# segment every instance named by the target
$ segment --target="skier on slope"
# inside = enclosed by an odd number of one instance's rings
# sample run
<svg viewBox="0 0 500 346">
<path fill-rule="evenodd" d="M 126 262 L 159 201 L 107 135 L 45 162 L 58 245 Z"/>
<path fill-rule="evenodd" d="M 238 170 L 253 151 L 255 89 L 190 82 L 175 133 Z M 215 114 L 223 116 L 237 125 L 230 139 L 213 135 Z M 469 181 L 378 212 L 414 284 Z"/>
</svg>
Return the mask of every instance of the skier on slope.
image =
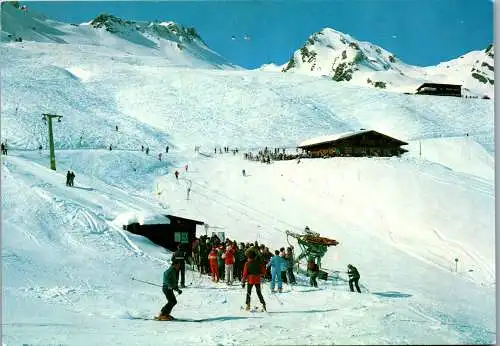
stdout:
<svg viewBox="0 0 500 346">
<path fill-rule="evenodd" d="M 181 243 L 179 243 L 177 247 L 177 251 L 174 252 L 172 256 L 172 261 L 176 261 L 179 262 L 180 266 L 180 270 L 181 288 L 185 288 L 185 265 L 187 258 L 187 253 L 185 252 L 183 247 Z M 177 282 L 178 282 L 179 276 L 178 274 L 177 278 Z"/>
<path fill-rule="evenodd" d="M 360 293 L 361 293 L 361 291 L 358 283 L 360 278 L 360 275 L 357 269 L 357 268 L 350 264 L 347 265 L 348 269 L 349 285 L 351 292 L 354 292 L 353 284 L 353 282 L 356 287 L 357 292 Z"/>
<path fill-rule="evenodd" d="M 318 287 L 317 278 L 319 274 L 319 268 L 317 264 L 315 263 L 313 258 L 310 258 L 308 262 L 307 268 L 308 274 L 310 278 L 310 286 L 317 287 Z"/>
<path fill-rule="evenodd" d="M 73 171 L 71 171 L 70 180 L 70 186 L 74 186 L 74 181 L 75 175 Z"/>
<path fill-rule="evenodd" d="M 294 259 L 293 250 L 293 246 L 291 246 L 287 248 L 284 259 L 287 261 L 287 268 L 288 282 L 292 285 L 296 284 L 296 280 L 293 271 Z"/>
<path fill-rule="evenodd" d="M 255 252 L 251 251 L 248 255 L 248 259 L 244 266 L 243 272 L 242 283 L 242 287 L 243 289 L 248 278 L 248 283 L 246 297 L 246 311 L 250 310 L 251 294 L 253 286 L 255 286 L 257 295 L 259 299 L 262 306 L 263 311 L 266 311 L 266 304 L 262 295 L 260 283 L 261 281 L 261 276 L 264 276 L 266 271 L 264 266 L 261 262 L 256 256 Z"/>
<path fill-rule="evenodd" d="M 208 253 L 208 258 L 210 270 L 212 277 L 212 281 L 215 282 L 219 282 L 219 275 L 217 259 L 217 251 L 215 246 L 213 246 L 209 254 Z"/>
<path fill-rule="evenodd" d="M 162 290 L 165 295 L 167 299 L 167 303 L 162 307 L 160 314 L 157 318 L 158 320 L 165 321 L 173 320 L 174 319 L 170 314 L 173 308 L 177 303 L 176 297 L 173 292 L 175 290 L 179 295 L 183 292 L 177 286 L 177 274 L 180 268 L 180 264 L 178 261 L 174 260 L 169 268 L 164 272 L 163 277 L 163 283 Z"/>
<path fill-rule="evenodd" d="M 223 280 L 225 279 L 225 251 L 226 251 L 224 246 L 222 245 L 220 245 L 217 249 L 217 258 L 218 270 L 219 278 Z"/>
<path fill-rule="evenodd" d="M 236 242 L 228 242 L 228 245 L 226 251 L 224 255 L 224 260 L 225 268 L 224 266 L 225 275 L 225 279 L 226 283 L 228 286 L 232 285 L 234 279 L 233 276 L 234 272 L 235 254 L 237 250 L 237 247 Z"/>
<path fill-rule="evenodd" d="M 267 268 L 271 267 L 271 281 L 270 288 L 271 286 L 271 291 L 274 292 L 275 285 L 276 281 L 278 285 L 278 292 L 282 293 L 282 278 L 281 274 L 284 267 L 285 268 L 286 267 L 286 263 L 284 259 L 280 254 L 280 250 L 275 250 L 275 256 L 273 256 L 267 264 Z"/>
<path fill-rule="evenodd" d="M 287 263 L 285 259 L 285 248 L 283 247 L 281 247 L 279 251 L 279 257 L 280 255 L 283 259 L 285 263 L 286 264 L 282 267 L 281 276 L 281 280 L 284 284 L 288 284 L 287 275 L 286 276 L 287 267 Z"/>
</svg>

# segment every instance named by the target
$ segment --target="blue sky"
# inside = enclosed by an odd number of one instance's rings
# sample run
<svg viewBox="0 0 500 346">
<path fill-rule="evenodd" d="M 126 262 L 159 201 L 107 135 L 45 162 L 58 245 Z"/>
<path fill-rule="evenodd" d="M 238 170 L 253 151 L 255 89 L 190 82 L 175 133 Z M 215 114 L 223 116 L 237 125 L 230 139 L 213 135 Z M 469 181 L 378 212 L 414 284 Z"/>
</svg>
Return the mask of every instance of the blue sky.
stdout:
<svg viewBox="0 0 500 346">
<path fill-rule="evenodd" d="M 327 27 L 349 34 L 359 40 L 372 42 L 392 52 L 406 63 L 422 66 L 432 65 L 455 58 L 469 51 L 486 48 L 493 40 L 493 2 L 486 0 L 335 0 L 323 1 L 319 0 L 289 1 L 167 1 L 145 2 L 141 1 L 31 2 L 26 4 L 53 19 L 66 22 L 77 23 L 88 21 L 104 11 L 128 20 L 171 20 L 187 26 L 195 27 L 208 46 L 235 64 L 248 68 L 255 68 L 265 63 L 285 64 L 295 49 L 299 49 L 311 34 Z M 250 40 L 243 40 L 244 35 L 250 36 Z"/>
</svg>

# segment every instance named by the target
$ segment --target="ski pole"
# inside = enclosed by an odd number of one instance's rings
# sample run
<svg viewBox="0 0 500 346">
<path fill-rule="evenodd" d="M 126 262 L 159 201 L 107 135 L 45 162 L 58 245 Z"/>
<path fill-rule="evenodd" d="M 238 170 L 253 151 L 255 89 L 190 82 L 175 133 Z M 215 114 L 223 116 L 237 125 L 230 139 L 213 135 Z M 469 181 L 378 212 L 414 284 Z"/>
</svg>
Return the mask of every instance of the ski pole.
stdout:
<svg viewBox="0 0 500 346">
<path fill-rule="evenodd" d="M 163 287 L 164 286 L 160 285 L 146 281 L 140 280 L 141 279 L 137 279 L 133 277 L 131 279 L 135 281 L 143 282 L 144 283 L 155 286 L 159 287 Z"/>
<path fill-rule="evenodd" d="M 283 305 L 283 302 L 278 298 L 276 294 L 272 292 L 270 287 L 266 285 L 267 286 L 271 296 L 274 296 L 280 304 L 281 305 Z"/>
</svg>

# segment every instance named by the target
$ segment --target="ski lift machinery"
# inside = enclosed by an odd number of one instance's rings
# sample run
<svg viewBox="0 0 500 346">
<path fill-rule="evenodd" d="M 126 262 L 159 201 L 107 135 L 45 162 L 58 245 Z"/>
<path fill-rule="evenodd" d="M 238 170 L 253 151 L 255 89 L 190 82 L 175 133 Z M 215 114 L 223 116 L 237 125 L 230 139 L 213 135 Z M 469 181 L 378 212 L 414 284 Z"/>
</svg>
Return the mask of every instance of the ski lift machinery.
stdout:
<svg viewBox="0 0 500 346">
<path fill-rule="evenodd" d="M 307 260 L 314 260 L 320 269 L 321 267 L 321 259 L 326 253 L 329 246 L 335 246 L 340 243 L 336 240 L 319 236 L 321 234 L 310 231 L 309 227 L 306 227 L 303 234 L 296 233 L 286 229 L 287 241 L 290 245 L 289 237 L 295 238 L 301 250 L 301 252 L 296 259 L 297 263 L 303 258 L 307 258 Z"/>
</svg>

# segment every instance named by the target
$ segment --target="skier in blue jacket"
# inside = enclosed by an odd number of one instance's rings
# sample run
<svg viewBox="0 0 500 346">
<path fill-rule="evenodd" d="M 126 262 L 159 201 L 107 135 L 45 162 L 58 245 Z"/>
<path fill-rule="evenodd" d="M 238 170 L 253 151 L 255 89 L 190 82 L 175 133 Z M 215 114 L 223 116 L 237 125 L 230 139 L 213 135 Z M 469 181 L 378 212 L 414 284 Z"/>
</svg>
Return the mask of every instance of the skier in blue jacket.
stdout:
<svg viewBox="0 0 500 346">
<path fill-rule="evenodd" d="M 282 257 L 278 254 L 280 254 L 279 250 L 275 250 L 275 254 L 268 263 L 266 267 L 268 268 L 271 267 L 271 291 L 274 291 L 275 285 L 276 280 L 278 284 L 278 292 L 282 293 L 282 284 L 281 273 L 286 267 L 287 264 L 283 257 Z"/>
</svg>

